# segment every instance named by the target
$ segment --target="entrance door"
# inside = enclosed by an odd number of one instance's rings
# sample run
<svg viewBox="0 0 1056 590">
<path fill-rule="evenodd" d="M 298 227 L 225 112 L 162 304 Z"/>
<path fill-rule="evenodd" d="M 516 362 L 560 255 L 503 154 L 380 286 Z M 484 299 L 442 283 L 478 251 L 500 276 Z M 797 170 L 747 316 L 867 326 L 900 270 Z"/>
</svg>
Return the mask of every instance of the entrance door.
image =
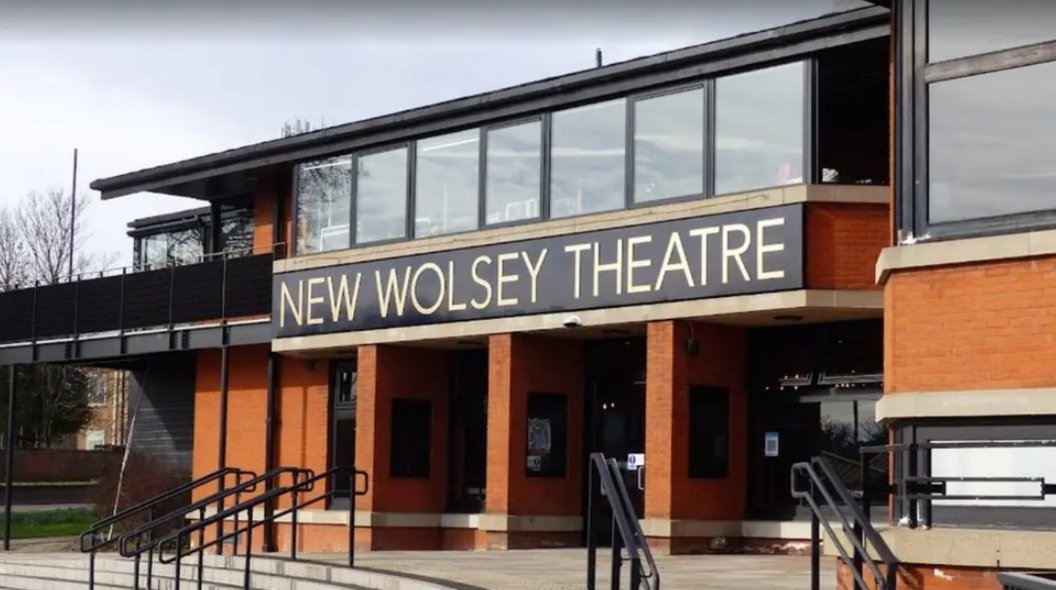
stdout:
<svg viewBox="0 0 1056 590">
<path fill-rule="evenodd" d="M 588 453 L 599 452 L 617 461 L 634 510 L 640 518 L 644 510 L 644 471 L 639 471 L 636 461 L 644 458 L 645 446 L 645 339 L 621 339 L 592 343 L 588 348 L 588 429 Z M 596 471 L 592 471 L 595 483 L 594 495 L 591 500 L 597 509 L 594 530 L 600 544 L 611 544 L 611 510 L 600 494 Z"/>
</svg>

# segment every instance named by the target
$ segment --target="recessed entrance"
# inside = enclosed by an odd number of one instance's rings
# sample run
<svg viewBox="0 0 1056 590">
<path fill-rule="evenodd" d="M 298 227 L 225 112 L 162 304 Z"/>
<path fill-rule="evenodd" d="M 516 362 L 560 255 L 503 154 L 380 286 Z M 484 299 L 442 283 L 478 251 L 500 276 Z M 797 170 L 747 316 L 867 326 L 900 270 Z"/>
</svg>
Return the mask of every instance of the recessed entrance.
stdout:
<svg viewBox="0 0 1056 590">
<path fill-rule="evenodd" d="M 584 474 L 591 473 L 586 460 L 590 453 L 599 452 L 617 460 L 635 511 L 640 516 L 644 509 L 644 471 L 640 471 L 634 460 L 645 454 L 646 339 L 641 337 L 631 337 L 590 341 L 585 344 L 586 408 Z M 589 501 L 599 508 L 594 525 L 599 543 L 611 544 L 611 513 L 595 486 L 594 497 L 588 500 L 586 488 L 588 479 L 584 476 L 584 516 Z"/>
</svg>

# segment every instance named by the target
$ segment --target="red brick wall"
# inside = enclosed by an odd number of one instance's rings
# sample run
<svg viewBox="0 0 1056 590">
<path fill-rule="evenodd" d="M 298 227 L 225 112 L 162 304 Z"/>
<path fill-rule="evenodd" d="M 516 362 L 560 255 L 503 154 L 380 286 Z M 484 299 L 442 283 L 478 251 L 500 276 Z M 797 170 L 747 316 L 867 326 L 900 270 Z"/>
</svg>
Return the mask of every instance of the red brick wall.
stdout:
<svg viewBox="0 0 1056 590">
<path fill-rule="evenodd" d="M 875 282 L 875 265 L 882 249 L 890 244 L 890 208 L 886 205 L 834 203 L 813 203 L 808 205 L 806 215 L 807 232 L 806 239 L 806 250 L 807 262 L 806 275 L 807 287 L 813 289 L 882 289 Z"/>
<path fill-rule="evenodd" d="M 399 346 L 380 345 L 359 348 L 356 450 L 356 465 L 370 473 L 370 493 L 356 499 L 356 509 L 380 512 L 412 512 L 441 513 L 446 501 L 446 448 L 448 376 L 448 355 L 445 351 Z M 429 480 L 396 478 L 390 477 L 392 401 L 398 398 L 432 400 L 432 438 Z"/>
<path fill-rule="evenodd" d="M 998 571 L 994 568 L 973 568 L 935 564 L 902 564 L 899 568 L 897 587 L 901 590 L 999 590 L 1002 586 L 997 579 Z M 852 570 L 839 561 L 836 575 L 838 590 L 855 590 L 855 585 Z M 863 576 L 871 589 L 877 588 L 874 578 L 866 566 Z M 885 566 L 880 564 L 880 572 L 885 572 Z M 1003 568 L 1001 571 L 1010 571 Z"/>
<path fill-rule="evenodd" d="M 279 422 L 277 432 L 276 461 L 279 466 L 303 466 L 320 472 L 327 469 L 328 408 L 329 398 L 329 366 L 327 362 L 316 362 L 311 370 L 301 359 L 279 357 Z M 265 471 L 267 395 L 267 368 L 268 346 L 262 345 L 229 348 L 229 367 L 227 453 L 226 466 L 247 469 L 259 474 Z M 218 349 L 199 352 L 195 405 L 194 457 L 194 477 L 200 477 L 217 469 L 220 420 L 220 378 L 221 354 Z M 196 497 L 201 498 L 215 491 L 215 486 L 205 486 L 196 492 Z"/>
<path fill-rule="evenodd" d="M 689 321 L 662 321 L 648 323 L 646 468 L 645 517 L 663 519 L 743 519 L 746 510 L 747 468 L 747 400 L 745 381 L 748 350 L 748 333 L 740 328 L 699 323 L 694 323 L 692 333 L 700 342 L 699 354 L 690 358 L 685 351 L 685 343 L 691 333 Z M 689 479 L 688 449 L 689 445 L 689 388 L 693 385 L 729 388 L 731 397 L 729 477 L 719 480 Z"/>
<path fill-rule="evenodd" d="M 121 462 L 122 452 L 106 451 L 91 451 L 67 449 L 16 449 L 14 455 L 15 466 L 13 478 L 15 482 L 85 482 L 97 480 L 113 465 Z M 6 471 L 4 461 L 0 461 L 0 479 L 4 478 Z"/>
<path fill-rule="evenodd" d="M 581 342 L 526 334 L 504 334 L 490 337 L 489 348 L 488 451 L 486 512 L 493 514 L 575 516 L 582 514 L 582 431 L 584 404 L 583 350 Z M 527 434 L 527 407 L 528 393 L 562 394 L 568 396 L 567 469 L 565 478 L 526 478 Z"/>
<path fill-rule="evenodd" d="M 280 221 L 283 225 L 279 240 L 284 242 L 289 240 L 292 217 L 293 196 L 290 187 L 290 182 L 280 175 L 291 175 L 293 171 L 283 170 L 263 182 L 254 199 L 254 233 L 253 246 L 255 254 L 259 254 L 271 252 L 274 240 L 275 208 L 275 200 L 277 196 L 283 199 L 282 212 L 283 217 Z M 286 252 L 290 251 L 287 244 Z"/>
<path fill-rule="evenodd" d="M 885 393 L 1056 387 L 1056 343 L 1052 338 L 1056 322 L 1056 309 L 1052 305 L 1056 292 L 1056 257 L 1041 258 L 901 271 L 892 274 L 887 283 L 885 294 Z"/>
</svg>

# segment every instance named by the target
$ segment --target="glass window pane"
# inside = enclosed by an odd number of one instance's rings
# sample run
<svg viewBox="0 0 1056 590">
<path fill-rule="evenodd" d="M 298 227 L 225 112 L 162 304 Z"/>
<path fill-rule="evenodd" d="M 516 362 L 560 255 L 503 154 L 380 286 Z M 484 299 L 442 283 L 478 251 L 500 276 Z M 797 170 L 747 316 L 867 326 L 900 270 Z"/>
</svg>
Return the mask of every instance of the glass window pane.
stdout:
<svg viewBox="0 0 1056 590">
<path fill-rule="evenodd" d="M 551 218 L 619 209 L 624 205 L 626 118 L 626 101 L 621 99 L 553 113 L 552 120 L 551 161 Z"/>
<path fill-rule="evenodd" d="M 803 182 L 803 159 L 804 63 L 794 63 L 718 79 L 716 83 L 716 194 L 728 194 Z"/>
<path fill-rule="evenodd" d="M 206 237 L 206 225 L 198 229 L 191 229 L 173 232 L 169 233 L 171 253 L 174 265 L 181 265 L 196 264 L 202 261 L 205 249 L 204 245 Z"/>
<path fill-rule="evenodd" d="M 400 148 L 359 157 L 358 175 L 356 197 L 356 243 L 367 243 L 402 238 L 406 237 L 408 170 L 408 148 Z"/>
<path fill-rule="evenodd" d="M 634 198 L 636 202 L 645 202 L 704 193 L 704 147 L 705 125 L 703 88 L 639 101 L 635 102 L 635 149 Z"/>
<path fill-rule="evenodd" d="M 352 167 L 351 156 L 343 156 L 335 158 L 298 165 L 297 222 L 297 254 L 305 254 L 349 248 L 349 228 L 352 182 Z"/>
<path fill-rule="evenodd" d="M 148 270 L 150 269 L 163 268 L 168 265 L 168 234 L 160 234 L 146 237 L 142 239 L 141 246 L 141 254 L 144 268 Z"/>
<path fill-rule="evenodd" d="M 1046 41 L 1056 40 L 1056 2 L 1031 0 L 929 0 L 929 30 L 928 45 L 929 61 L 941 61 L 1018 47 Z"/>
<path fill-rule="evenodd" d="M 418 141 L 417 148 L 415 209 L 415 237 L 424 237 L 476 229 L 478 224 L 478 202 L 480 131 L 476 129 Z"/>
<path fill-rule="evenodd" d="M 1056 113 L 1052 106 L 1052 98 L 1056 93 L 1056 62 L 932 84 L 929 91 L 929 221 L 939 223 L 1030 212 L 1056 208 L 1056 169 L 1052 154 L 1056 153 Z"/>
<path fill-rule="evenodd" d="M 487 140 L 486 201 L 486 224 L 493 224 L 539 217 L 539 201 L 541 189 L 541 171 L 542 153 L 541 122 L 537 121 L 489 131 Z"/>
<path fill-rule="evenodd" d="M 226 221 L 222 225 L 222 237 L 223 249 L 228 257 L 237 257 L 254 253 L 253 232 L 253 220 L 251 216 L 240 216 Z"/>
</svg>

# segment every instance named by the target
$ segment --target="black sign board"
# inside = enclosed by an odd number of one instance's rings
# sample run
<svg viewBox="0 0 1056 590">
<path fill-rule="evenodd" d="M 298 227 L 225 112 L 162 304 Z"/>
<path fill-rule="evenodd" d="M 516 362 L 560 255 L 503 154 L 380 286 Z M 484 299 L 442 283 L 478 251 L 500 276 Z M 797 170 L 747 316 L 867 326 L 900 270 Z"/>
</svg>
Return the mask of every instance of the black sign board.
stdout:
<svg viewBox="0 0 1056 590">
<path fill-rule="evenodd" d="M 272 315 L 277 337 L 286 337 L 616 307 L 800 289 L 804 287 L 804 205 L 798 204 L 731 213 L 402 257 L 275 274 Z"/>
</svg>

